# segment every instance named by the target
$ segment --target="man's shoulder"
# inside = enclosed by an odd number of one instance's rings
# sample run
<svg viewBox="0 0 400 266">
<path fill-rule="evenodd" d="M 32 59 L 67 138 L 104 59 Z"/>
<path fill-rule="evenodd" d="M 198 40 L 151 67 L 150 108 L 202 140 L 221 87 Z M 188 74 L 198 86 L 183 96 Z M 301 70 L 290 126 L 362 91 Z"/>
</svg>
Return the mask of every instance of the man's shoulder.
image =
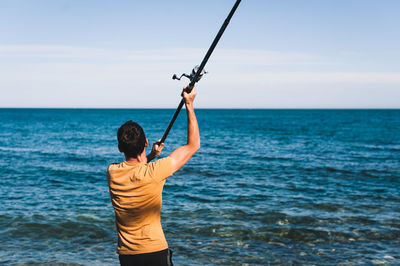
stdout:
<svg viewBox="0 0 400 266">
<path fill-rule="evenodd" d="M 172 169 L 172 161 L 171 157 L 168 156 L 150 163 L 149 162 L 148 167 L 149 173 L 155 180 L 160 181 L 165 179 L 173 174 Z"/>
<path fill-rule="evenodd" d="M 163 165 L 166 164 L 170 163 L 171 159 L 172 158 L 168 156 L 157 160 L 155 160 L 147 164 L 149 166 L 156 166 L 158 167 Z"/>
<path fill-rule="evenodd" d="M 109 172 L 111 170 L 115 169 L 120 168 L 122 163 L 111 163 L 107 168 L 107 172 Z"/>
</svg>

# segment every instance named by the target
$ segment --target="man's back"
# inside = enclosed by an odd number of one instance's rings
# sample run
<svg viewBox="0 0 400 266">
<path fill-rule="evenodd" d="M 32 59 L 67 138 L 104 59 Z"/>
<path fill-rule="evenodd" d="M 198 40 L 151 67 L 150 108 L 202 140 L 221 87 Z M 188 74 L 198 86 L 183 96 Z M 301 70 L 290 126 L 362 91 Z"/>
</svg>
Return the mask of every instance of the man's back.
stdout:
<svg viewBox="0 0 400 266">
<path fill-rule="evenodd" d="M 107 172 L 107 177 L 109 185 L 111 198 L 116 217 L 116 223 L 118 234 L 118 253 L 123 255 L 147 253 L 162 250 L 168 248 L 168 246 L 161 226 L 160 217 L 162 202 L 162 192 L 165 181 L 167 177 L 172 175 L 172 164 L 170 156 L 151 163 L 130 164 L 126 162 L 110 165 Z"/>
</svg>

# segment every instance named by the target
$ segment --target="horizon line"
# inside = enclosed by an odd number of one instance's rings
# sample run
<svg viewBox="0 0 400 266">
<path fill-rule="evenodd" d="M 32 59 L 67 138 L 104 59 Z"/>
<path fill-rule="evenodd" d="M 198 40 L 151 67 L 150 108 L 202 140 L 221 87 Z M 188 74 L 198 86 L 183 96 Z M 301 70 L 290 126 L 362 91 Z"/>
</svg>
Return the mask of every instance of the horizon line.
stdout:
<svg viewBox="0 0 400 266">
<path fill-rule="evenodd" d="M 199 107 L 194 109 L 197 110 L 255 110 L 400 110 L 400 107 Z M 174 110 L 177 108 L 165 107 L 0 107 L 0 110 L 9 109 L 49 109 L 72 110 L 91 110 L 89 109 L 98 110 L 107 110 L 105 109 L 114 110 L 134 110 L 145 109 L 152 110 L 150 109 L 169 110 Z"/>
</svg>

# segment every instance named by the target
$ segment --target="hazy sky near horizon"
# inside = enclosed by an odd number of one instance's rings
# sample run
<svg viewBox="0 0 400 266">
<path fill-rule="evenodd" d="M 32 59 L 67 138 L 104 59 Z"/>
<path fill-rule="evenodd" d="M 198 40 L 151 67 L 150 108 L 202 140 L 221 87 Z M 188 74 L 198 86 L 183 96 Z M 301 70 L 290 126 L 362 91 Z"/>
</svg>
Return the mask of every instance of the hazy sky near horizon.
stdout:
<svg viewBox="0 0 400 266">
<path fill-rule="evenodd" d="M 0 8 L 0 107 L 44 107 L 175 108 L 179 102 L 181 88 L 189 82 L 171 80 L 172 74 L 189 73 L 195 64 L 199 64 L 235 1 L 231 0 L 209 1 L 131 1 L 1 0 Z M 400 108 L 400 15 L 400 1 L 394 0 L 376 1 L 340 1 L 286 1 L 243 0 L 208 63 L 206 69 L 209 73 L 198 84 L 197 107 L 213 108 Z"/>
</svg>

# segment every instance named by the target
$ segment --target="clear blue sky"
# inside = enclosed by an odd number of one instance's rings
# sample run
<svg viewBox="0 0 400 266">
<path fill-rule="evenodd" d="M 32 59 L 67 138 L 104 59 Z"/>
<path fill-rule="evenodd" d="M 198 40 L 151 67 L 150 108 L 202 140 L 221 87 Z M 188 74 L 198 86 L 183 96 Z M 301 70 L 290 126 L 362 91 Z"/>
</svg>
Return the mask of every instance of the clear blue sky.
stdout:
<svg viewBox="0 0 400 266">
<path fill-rule="evenodd" d="M 176 107 L 181 89 L 187 82 L 172 81 L 171 74 L 191 71 L 192 67 L 200 62 L 233 4 L 234 0 L 206 1 L 44 1 L 24 1 L 2 0 L 0 6 L 0 107 L 126 107 L 130 108 L 153 107 Z M 400 108 L 400 1 L 277 1 L 243 0 L 205 69 L 210 72 L 198 85 L 197 107 L 253 108 Z"/>
</svg>

